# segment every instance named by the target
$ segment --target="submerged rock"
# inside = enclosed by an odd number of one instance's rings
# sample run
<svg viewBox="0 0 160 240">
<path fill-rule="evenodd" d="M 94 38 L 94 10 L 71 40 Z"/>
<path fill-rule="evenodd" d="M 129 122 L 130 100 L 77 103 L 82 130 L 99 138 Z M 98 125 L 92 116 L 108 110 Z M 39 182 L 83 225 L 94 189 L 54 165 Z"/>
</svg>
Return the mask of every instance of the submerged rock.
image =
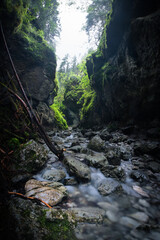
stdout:
<svg viewBox="0 0 160 240">
<path fill-rule="evenodd" d="M 25 188 L 26 194 L 24 194 L 28 197 L 33 197 L 38 198 L 42 200 L 51 206 L 53 206 L 57 204 L 62 201 L 62 200 L 66 195 L 66 190 L 63 184 L 58 183 L 58 184 L 46 182 L 41 182 L 34 179 L 31 179 L 26 183 Z"/>
<path fill-rule="evenodd" d="M 68 166 L 69 172 L 74 175 L 79 179 L 85 181 L 89 181 L 91 179 L 91 175 L 89 167 L 85 164 L 81 162 L 80 161 L 75 159 L 74 157 L 67 155 L 66 155 L 64 159 L 64 163 Z"/>
</svg>

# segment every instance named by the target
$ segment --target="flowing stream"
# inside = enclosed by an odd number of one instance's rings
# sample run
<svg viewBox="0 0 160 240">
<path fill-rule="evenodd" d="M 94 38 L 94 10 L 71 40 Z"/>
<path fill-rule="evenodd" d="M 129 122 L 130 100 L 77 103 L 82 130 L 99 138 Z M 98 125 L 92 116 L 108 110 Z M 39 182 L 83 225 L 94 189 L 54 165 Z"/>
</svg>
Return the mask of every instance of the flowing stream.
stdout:
<svg viewBox="0 0 160 240">
<path fill-rule="evenodd" d="M 107 146 L 111 146 L 114 151 L 118 148 L 125 157 L 128 153 L 128 159 L 121 158 L 121 163 L 117 166 L 112 167 L 110 171 L 106 173 L 102 167 L 89 166 L 91 174 L 91 180 L 88 182 L 77 181 L 76 176 L 70 174 L 66 167 L 63 163 L 58 161 L 57 157 L 51 153 L 49 154 L 50 158 L 47 164 L 43 170 L 33 177 L 36 179 L 42 181 L 47 181 L 43 177 L 43 175 L 46 170 L 54 169 L 63 170 L 67 176 L 62 181 L 68 192 L 68 198 L 60 204 L 60 207 L 64 209 L 83 209 L 99 209 L 104 211 L 103 221 L 95 221 L 90 219 L 90 213 L 86 216 L 89 216 L 85 223 L 83 222 L 78 224 L 76 230 L 75 229 L 77 239 L 96 239 L 101 240 L 114 239 L 151 239 L 156 240 L 160 239 L 160 230 L 156 228 L 157 224 L 159 223 L 158 219 L 160 216 L 160 208 L 157 204 L 160 200 L 157 184 L 156 186 L 157 180 L 160 176 L 156 173 L 157 179 L 150 170 L 142 168 L 140 160 L 134 156 L 132 149 L 128 150 L 128 145 L 133 146 L 134 140 L 133 141 L 126 139 L 127 140 L 118 142 L 104 141 Z M 98 152 L 88 149 L 89 138 L 84 136 L 78 132 L 67 132 L 62 132 L 52 137 L 53 141 L 56 141 L 61 147 L 66 148 L 67 154 L 68 154 L 78 160 L 85 163 L 85 157 L 92 154 L 96 154 Z M 144 229 L 155 224 L 155 229 L 156 230 L 151 231 Z M 131 141 L 132 145 L 127 143 Z M 99 133 L 96 132 L 95 135 Z"/>
</svg>

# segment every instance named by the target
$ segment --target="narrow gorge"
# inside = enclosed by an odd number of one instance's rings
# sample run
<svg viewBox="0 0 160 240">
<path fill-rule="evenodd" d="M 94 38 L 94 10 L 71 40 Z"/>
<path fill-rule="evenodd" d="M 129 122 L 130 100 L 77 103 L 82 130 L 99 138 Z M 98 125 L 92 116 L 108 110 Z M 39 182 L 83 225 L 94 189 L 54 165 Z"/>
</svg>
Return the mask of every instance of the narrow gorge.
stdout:
<svg viewBox="0 0 160 240">
<path fill-rule="evenodd" d="M 133 240 L 137 239 L 154 240 L 160 239 L 160 123 L 160 10 L 160 4 L 158 0 L 106 0 L 102 1 L 94 0 L 90 1 L 85 9 L 86 3 L 82 3 L 81 11 L 87 11 L 87 18 L 89 23 L 97 22 L 99 31 L 93 31 L 91 35 L 99 39 L 95 51 L 91 47 L 81 61 L 77 61 L 76 56 L 70 63 L 68 54 L 58 63 L 59 57 L 56 52 L 56 39 L 60 33 L 61 29 L 58 18 L 61 1 L 53 0 L 1 0 L 0 5 L 0 128 L 0 235 L 2 239 L 67 240 L 111 240 Z M 77 2 L 68 0 L 68 6 L 73 6 Z M 86 29 L 89 31 L 91 27 L 87 25 Z"/>
</svg>

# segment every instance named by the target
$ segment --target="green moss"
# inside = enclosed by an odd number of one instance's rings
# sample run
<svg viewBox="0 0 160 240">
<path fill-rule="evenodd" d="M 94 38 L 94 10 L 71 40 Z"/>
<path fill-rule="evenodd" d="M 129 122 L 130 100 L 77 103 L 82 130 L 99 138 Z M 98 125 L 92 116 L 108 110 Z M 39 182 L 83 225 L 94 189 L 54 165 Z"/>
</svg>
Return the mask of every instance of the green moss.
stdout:
<svg viewBox="0 0 160 240">
<path fill-rule="evenodd" d="M 82 120 L 86 118 L 87 118 L 87 117 L 91 110 L 92 112 L 94 105 L 96 97 L 96 93 L 93 91 L 89 91 L 91 92 L 86 93 L 84 97 L 84 101 L 83 106 L 80 112 L 80 120 Z"/>
<path fill-rule="evenodd" d="M 54 218 L 54 215 L 52 220 L 46 218 L 46 211 L 42 211 L 41 214 L 42 215 L 38 217 L 38 221 L 40 224 L 41 228 L 47 229 L 48 233 L 43 237 L 43 240 L 55 240 L 59 239 L 64 240 L 69 240 L 71 239 L 76 240 L 76 239 L 73 233 L 73 224 L 70 223 L 67 215 L 61 212 L 59 212 L 60 219 L 58 219 L 56 215 L 58 213 L 56 213 Z"/>
<path fill-rule="evenodd" d="M 52 104 L 50 107 L 54 112 L 54 118 L 57 126 L 61 129 L 67 129 L 68 127 L 67 123 L 63 116 L 63 115 L 59 110 L 56 104 Z"/>
</svg>

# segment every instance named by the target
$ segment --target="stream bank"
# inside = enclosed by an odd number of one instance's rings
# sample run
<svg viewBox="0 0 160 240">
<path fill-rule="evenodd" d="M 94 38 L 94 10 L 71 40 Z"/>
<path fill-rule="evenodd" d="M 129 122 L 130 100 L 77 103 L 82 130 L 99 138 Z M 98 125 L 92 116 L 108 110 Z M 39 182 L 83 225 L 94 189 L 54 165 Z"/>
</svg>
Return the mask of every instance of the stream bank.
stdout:
<svg viewBox="0 0 160 240">
<path fill-rule="evenodd" d="M 10 208 L 16 223 L 16 231 L 19 239 L 28 239 L 29 235 L 33 239 L 87 239 L 91 240 L 120 239 L 135 239 L 156 240 L 160 238 L 159 218 L 160 214 L 160 206 L 159 208 L 160 197 L 159 193 L 160 165 L 159 159 L 160 155 L 159 133 L 155 127 L 144 132 L 135 127 L 127 127 L 111 133 L 107 127 L 97 131 L 81 129 L 61 131 L 56 134 L 52 131 L 48 133 L 52 140 L 65 149 L 65 157 L 63 162 L 59 162 L 57 157 L 53 153 L 48 152 L 48 160 L 38 173 L 30 175 L 25 184 L 25 192 L 26 196 L 32 196 L 42 198 L 54 208 L 50 209 L 29 200 L 21 199 L 15 196 L 10 199 Z M 46 149 L 46 145 L 41 143 L 41 147 Z M 55 233 L 59 236 L 58 238 L 54 238 Z M 23 175 L 18 179 L 22 181 Z"/>
</svg>

